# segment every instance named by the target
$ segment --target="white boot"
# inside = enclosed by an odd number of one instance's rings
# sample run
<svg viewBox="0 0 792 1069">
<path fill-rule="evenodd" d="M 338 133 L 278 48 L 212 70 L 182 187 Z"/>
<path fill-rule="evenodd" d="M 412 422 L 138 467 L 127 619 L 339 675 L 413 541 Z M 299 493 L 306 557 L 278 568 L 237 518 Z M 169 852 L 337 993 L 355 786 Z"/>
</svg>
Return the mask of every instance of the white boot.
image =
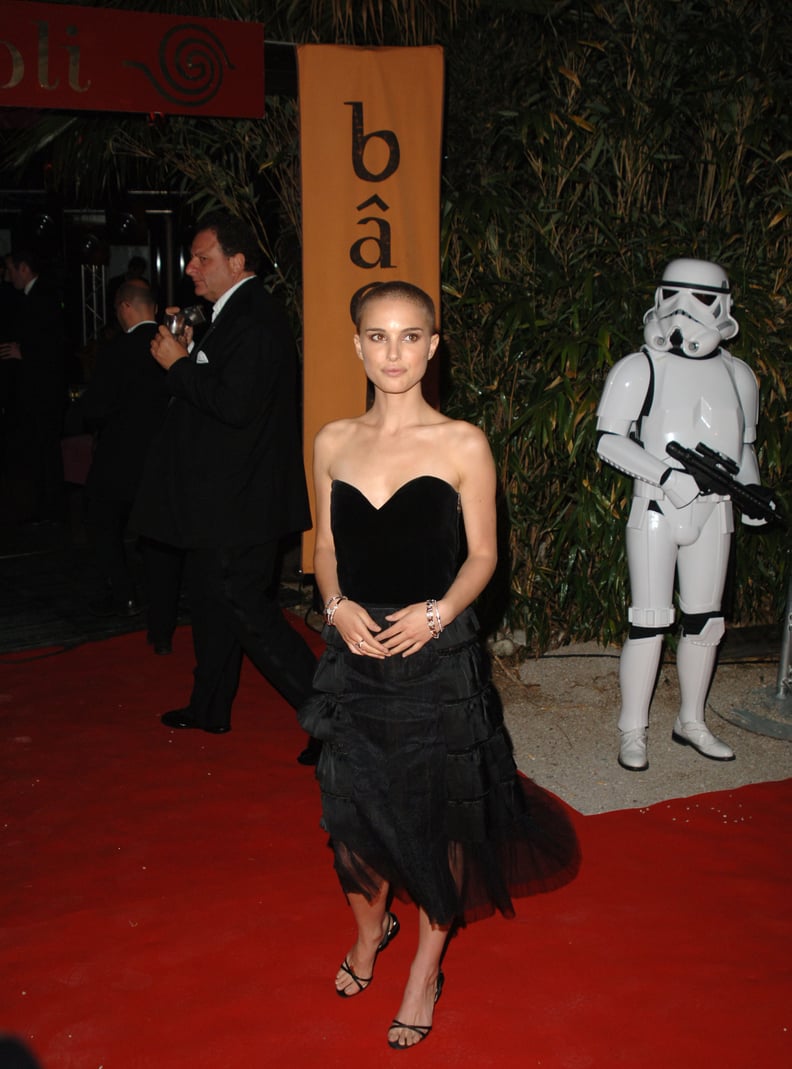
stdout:
<svg viewBox="0 0 792 1069">
<path fill-rule="evenodd" d="M 644 771 L 648 769 L 647 746 L 647 729 L 639 728 L 634 730 L 621 732 L 618 760 L 619 765 L 629 771 Z"/>
<path fill-rule="evenodd" d="M 714 760 L 727 761 L 733 760 L 735 755 L 729 746 L 714 736 L 704 722 L 704 713 L 706 698 L 711 680 L 719 643 L 724 631 L 723 618 L 715 617 L 709 620 L 700 634 L 693 636 L 683 636 L 680 640 L 677 653 L 677 665 L 681 698 L 680 712 L 673 729 L 672 738 L 677 743 L 694 747 L 702 755 Z"/>
<path fill-rule="evenodd" d="M 648 767 L 646 736 L 650 703 L 656 680 L 663 640 L 662 635 L 655 635 L 645 638 L 627 639 L 622 651 L 619 672 L 621 696 L 621 708 L 618 726 L 621 734 L 618 761 L 621 766 L 630 771 L 645 771 Z"/>
<path fill-rule="evenodd" d="M 714 760 L 723 761 L 729 761 L 734 760 L 735 754 L 729 746 L 714 736 L 703 721 L 693 721 L 685 722 L 677 717 L 672 734 L 672 740 L 682 745 L 690 745 L 704 756 Z"/>
</svg>

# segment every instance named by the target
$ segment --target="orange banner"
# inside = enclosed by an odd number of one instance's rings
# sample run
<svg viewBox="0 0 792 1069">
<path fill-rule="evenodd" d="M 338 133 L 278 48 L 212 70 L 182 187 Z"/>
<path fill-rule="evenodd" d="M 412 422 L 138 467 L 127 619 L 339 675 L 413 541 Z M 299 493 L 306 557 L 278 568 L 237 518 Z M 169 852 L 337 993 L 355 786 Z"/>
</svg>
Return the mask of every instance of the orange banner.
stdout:
<svg viewBox="0 0 792 1069">
<path fill-rule="evenodd" d="M 343 46 L 304 45 L 298 47 L 301 146 L 304 313 L 304 448 L 313 508 L 312 447 L 315 434 L 327 421 L 362 414 L 366 405 L 366 376 L 353 348 L 354 327 L 349 306 L 357 291 L 375 282 L 400 279 L 414 283 L 430 293 L 440 309 L 439 221 L 444 65 L 441 47 L 367 49 Z M 309 531 L 303 538 L 302 570 L 313 573 L 313 534 Z"/>
</svg>

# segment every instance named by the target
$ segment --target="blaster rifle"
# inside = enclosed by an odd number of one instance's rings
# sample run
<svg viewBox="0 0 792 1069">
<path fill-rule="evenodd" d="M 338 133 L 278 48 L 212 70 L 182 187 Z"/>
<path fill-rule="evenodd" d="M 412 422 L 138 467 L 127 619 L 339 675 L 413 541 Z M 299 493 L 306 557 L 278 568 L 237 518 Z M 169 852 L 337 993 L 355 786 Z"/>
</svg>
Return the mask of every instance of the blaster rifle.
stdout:
<svg viewBox="0 0 792 1069">
<path fill-rule="evenodd" d="M 762 519 L 769 522 L 786 523 L 775 505 L 772 495 L 759 486 L 742 484 L 733 477 L 739 472 L 739 465 L 732 459 L 700 442 L 694 451 L 675 441 L 669 441 L 666 446 L 666 454 L 682 464 L 684 470 L 694 478 L 702 494 L 716 494 L 730 497 L 736 507 L 753 519 Z"/>
</svg>

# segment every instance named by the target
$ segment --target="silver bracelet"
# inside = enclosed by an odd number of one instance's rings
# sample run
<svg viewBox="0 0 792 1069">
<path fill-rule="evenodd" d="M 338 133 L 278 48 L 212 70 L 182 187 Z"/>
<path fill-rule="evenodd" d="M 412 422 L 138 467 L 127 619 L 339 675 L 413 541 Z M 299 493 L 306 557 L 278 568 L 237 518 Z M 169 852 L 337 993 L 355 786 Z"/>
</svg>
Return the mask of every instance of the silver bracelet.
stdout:
<svg viewBox="0 0 792 1069">
<path fill-rule="evenodd" d="M 342 601 L 348 600 L 347 596 L 338 593 L 328 598 L 325 604 L 324 611 L 325 620 L 328 626 L 333 626 L 333 621 L 336 610 Z"/>
<path fill-rule="evenodd" d="M 436 599 L 427 599 L 426 604 L 426 614 L 427 624 L 433 639 L 438 639 L 443 630 L 442 622 L 438 608 Z"/>
</svg>

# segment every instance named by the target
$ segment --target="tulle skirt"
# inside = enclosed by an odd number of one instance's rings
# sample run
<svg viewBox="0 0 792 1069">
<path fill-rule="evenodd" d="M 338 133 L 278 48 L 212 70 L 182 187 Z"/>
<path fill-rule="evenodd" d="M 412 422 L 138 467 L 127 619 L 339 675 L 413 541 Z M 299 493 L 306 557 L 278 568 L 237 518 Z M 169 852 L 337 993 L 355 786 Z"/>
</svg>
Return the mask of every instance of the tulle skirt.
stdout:
<svg viewBox="0 0 792 1069">
<path fill-rule="evenodd" d="M 573 827 L 561 803 L 517 772 L 499 697 L 491 681 L 489 659 L 478 639 L 475 615 L 469 609 L 414 655 L 380 660 L 352 655 L 334 628 L 325 628 L 326 647 L 314 677 L 314 694 L 298 712 L 303 729 L 324 742 L 316 773 L 322 796 L 322 825 L 328 833 L 342 890 L 374 897 L 386 880 L 396 896 L 422 906 L 434 924 L 465 923 L 499 911 L 506 916 L 514 915 L 512 898 L 556 889 L 573 878 L 579 866 L 579 849 Z M 380 625 L 392 608 L 366 606 Z"/>
</svg>

